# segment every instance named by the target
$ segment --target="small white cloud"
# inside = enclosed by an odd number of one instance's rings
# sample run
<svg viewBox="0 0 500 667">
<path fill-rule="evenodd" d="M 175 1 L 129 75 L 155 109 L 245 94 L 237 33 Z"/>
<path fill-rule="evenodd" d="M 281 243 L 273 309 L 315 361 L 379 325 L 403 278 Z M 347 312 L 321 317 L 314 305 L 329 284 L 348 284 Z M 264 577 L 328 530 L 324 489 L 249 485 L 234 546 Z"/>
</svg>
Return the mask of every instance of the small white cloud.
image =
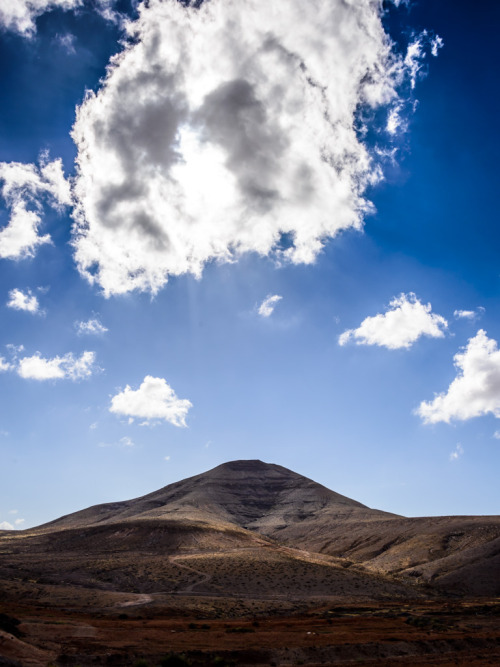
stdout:
<svg viewBox="0 0 500 667">
<path fill-rule="evenodd" d="M 494 432 L 493 437 L 493 438 L 498 439 L 500 440 L 500 430 L 498 430 Z"/>
<path fill-rule="evenodd" d="M 258 309 L 258 313 L 263 317 L 269 317 L 273 312 L 277 303 L 282 300 L 282 296 L 278 295 L 269 295 L 260 305 Z"/>
<path fill-rule="evenodd" d="M 500 353 L 496 341 L 488 338 L 484 330 L 479 330 L 474 338 L 469 339 L 467 346 L 454 356 L 454 363 L 458 371 L 458 375 L 449 386 L 447 391 L 437 395 L 432 401 L 421 403 L 416 412 L 426 423 L 449 422 L 453 419 L 465 420 L 490 413 L 500 419 Z"/>
<path fill-rule="evenodd" d="M 0 530 L 14 530 L 14 526 L 10 523 L 6 521 L 2 521 L 4 522 L 0 522 Z"/>
<path fill-rule="evenodd" d="M 28 289 L 26 293 L 19 289 L 15 288 L 9 292 L 9 300 L 6 305 L 10 308 L 28 312 L 35 314 L 36 313 L 40 313 L 40 306 L 37 297 Z"/>
<path fill-rule="evenodd" d="M 9 513 L 9 514 L 13 514 L 15 515 L 19 513 L 20 512 L 16 509 L 12 509 L 14 510 L 10 510 Z"/>
<path fill-rule="evenodd" d="M 463 446 L 459 443 L 458 443 L 454 451 L 450 453 L 449 458 L 450 461 L 452 462 L 457 460 L 463 455 L 464 451 Z"/>
<path fill-rule="evenodd" d="M 403 132 L 407 130 L 408 125 L 407 121 L 403 118 L 402 113 L 403 107 L 399 103 L 389 110 L 387 119 L 386 130 L 390 135 L 394 135 Z M 394 161 L 394 153 L 389 153 L 388 157 L 391 157 Z"/>
<path fill-rule="evenodd" d="M 19 526 L 26 522 L 24 518 L 19 518 L 14 521 L 15 526 Z"/>
<path fill-rule="evenodd" d="M 475 311 L 465 310 L 455 310 L 454 313 L 454 317 L 458 319 L 473 319 L 477 316 Z"/>
<path fill-rule="evenodd" d="M 66 52 L 67 53 L 72 55 L 76 53 L 75 44 L 76 36 L 70 33 L 65 34 L 57 36 L 57 41 Z"/>
<path fill-rule="evenodd" d="M 38 246 L 52 242 L 49 235 L 40 235 L 39 230 L 42 220 L 42 201 L 46 201 L 52 207 L 59 211 L 71 204 L 71 193 L 69 181 L 65 179 L 60 158 L 49 163 L 46 154 L 42 154 L 39 166 L 14 162 L 0 162 L 0 193 L 10 210 L 9 224 L 0 230 L 0 258 L 4 258 L 17 260 L 28 257 L 33 257 Z"/>
<path fill-rule="evenodd" d="M 165 379 L 150 376 L 146 376 L 138 390 L 133 390 L 127 385 L 125 389 L 112 398 L 110 412 L 129 417 L 129 421 L 134 418 L 144 418 L 147 425 L 152 420 L 164 420 L 176 426 L 186 427 L 185 419 L 189 410 L 193 406 L 188 399 L 179 399 L 172 388 L 168 385 Z"/>
<path fill-rule="evenodd" d="M 75 322 L 75 326 L 78 335 L 100 335 L 105 333 L 109 330 L 96 318 L 91 318 L 90 320 L 84 321 Z"/>
<path fill-rule="evenodd" d="M 391 301 L 387 312 L 366 318 L 357 329 L 347 330 L 339 336 L 339 344 L 344 345 L 353 340 L 359 345 L 374 345 L 383 346 L 389 349 L 410 348 L 420 336 L 427 336 L 437 338 L 442 338 L 448 325 L 447 321 L 441 316 L 431 312 L 432 308 L 430 303 L 426 305 L 420 302 L 414 293 L 402 294 Z"/>
<path fill-rule="evenodd" d="M 81 6 L 83 0 L 3 0 L 0 6 L 0 26 L 12 31 L 17 32 L 26 37 L 31 37 L 36 31 L 36 26 L 35 22 L 36 18 L 45 12 L 56 8 L 64 10 L 69 10 Z"/>
<path fill-rule="evenodd" d="M 93 422 L 95 423 L 92 423 L 89 427 L 90 430 L 95 430 L 98 426 L 98 422 Z"/>
<path fill-rule="evenodd" d="M 440 36 L 436 36 L 431 42 L 431 52 L 432 56 L 436 57 L 438 54 L 439 49 L 440 49 L 444 46 L 444 42 L 442 38 Z"/>
<path fill-rule="evenodd" d="M 135 444 L 130 437 L 126 436 L 125 436 L 120 439 L 120 444 L 125 447 L 131 447 L 135 446 Z"/>
<path fill-rule="evenodd" d="M 18 33 L 24 37 L 31 38 L 36 32 L 36 19 L 44 13 L 56 9 L 66 11 L 75 10 L 83 5 L 84 0 L 2 0 L 0 3 L 0 27 Z M 104 18 L 111 21 L 118 21 L 119 15 L 112 8 L 117 0 L 96 0 L 95 7 L 96 11 Z M 62 39 L 73 36 L 65 35 Z"/>
<path fill-rule="evenodd" d="M 3 356 L 0 356 L 0 372 L 8 372 L 6 371 L 12 370 L 12 365 L 8 362 L 6 360 Z"/>
<path fill-rule="evenodd" d="M 481 316 L 485 312 L 485 308 L 480 306 L 475 310 L 454 310 L 454 317 L 457 319 L 475 320 Z"/>
<path fill-rule="evenodd" d="M 170 458 L 170 456 L 165 456 L 164 459 L 166 461 L 170 461 L 171 456 Z"/>
<path fill-rule="evenodd" d="M 20 376 L 26 379 L 32 379 L 40 381 L 54 379 L 66 379 L 77 380 L 86 378 L 91 376 L 94 370 L 95 358 L 95 353 L 90 351 L 84 351 L 79 357 L 75 357 L 71 352 L 61 357 L 57 356 L 49 359 L 43 358 L 38 352 L 34 355 L 29 357 L 25 357 L 19 360 L 17 371 Z"/>
</svg>

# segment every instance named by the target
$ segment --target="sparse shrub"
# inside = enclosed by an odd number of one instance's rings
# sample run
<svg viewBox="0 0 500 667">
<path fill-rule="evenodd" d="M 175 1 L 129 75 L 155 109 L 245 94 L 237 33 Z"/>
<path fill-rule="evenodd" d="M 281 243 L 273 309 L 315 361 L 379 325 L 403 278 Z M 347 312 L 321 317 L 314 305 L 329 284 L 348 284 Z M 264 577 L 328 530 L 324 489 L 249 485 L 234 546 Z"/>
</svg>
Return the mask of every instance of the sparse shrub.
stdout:
<svg viewBox="0 0 500 667">
<path fill-rule="evenodd" d="M 160 667 L 189 667 L 192 663 L 182 654 L 171 653 L 166 656 L 160 661 Z"/>
<path fill-rule="evenodd" d="M 252 633 L 256 631 L 252 628 L 248 627 L 231 627 L 226 630 L 226 633 Z"/>
<path fill-rule="evenodd" d="M 222 657 L 220 656 L 216 656 L 213 660 L 211 664 L 214 667 L 233 667 L 235 663 L 232 661 L 228 661 Z"/>
</svg>

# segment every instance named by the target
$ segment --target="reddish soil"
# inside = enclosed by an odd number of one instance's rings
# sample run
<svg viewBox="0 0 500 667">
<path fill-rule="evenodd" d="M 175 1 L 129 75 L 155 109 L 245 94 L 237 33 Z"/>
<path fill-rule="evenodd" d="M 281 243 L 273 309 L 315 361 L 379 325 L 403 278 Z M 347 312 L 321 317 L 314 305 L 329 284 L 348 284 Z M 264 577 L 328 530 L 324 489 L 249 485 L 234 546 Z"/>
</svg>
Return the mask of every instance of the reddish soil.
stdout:
<svg viewBox="0 0 500 667">
<path fill-rule="evenodd" d="M 414 604 L 381 604 L 367 606 L 322 606 L 304 613 L 224 619 L 205 618 L 191 610 L 141 607 L 119 613 L 75 613 L 16 605 L 0 608 L 0 612 L 21 621 L 15 628 L 18 638 L 6 632 L 0 633 L 0 657 L 0 665 L 19 664 L 29 667 L 45 667 L 49 665 L 113 665 L 117 666 L 156 665 L 169 653 L 181 654 L 195 667 L 199 665 L 338 665 L 345 664 L 391 666 L 402 665 L 421 666 L 500 665 L 500 601 L 482 601 L 453 603 L 433 602 Z"/>
</svg>

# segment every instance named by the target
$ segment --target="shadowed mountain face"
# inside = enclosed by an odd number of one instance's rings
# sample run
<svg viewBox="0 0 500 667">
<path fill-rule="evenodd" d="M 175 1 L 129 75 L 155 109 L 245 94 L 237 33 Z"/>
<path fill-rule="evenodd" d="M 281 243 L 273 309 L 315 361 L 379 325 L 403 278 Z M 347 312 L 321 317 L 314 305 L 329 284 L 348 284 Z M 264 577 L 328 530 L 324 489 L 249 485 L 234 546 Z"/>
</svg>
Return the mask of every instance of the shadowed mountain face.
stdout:
<svg viewBox="0 0 500 667">
<path fill-rule="evenodd" d="M 174 574 L 165 574 L 165 560 L 155 560 L 159 554 L 169 555 L 171 570 L 179 557 L 204 558 L 205 581 L 216 582 L 214 572 L 230 571 L 232 579 L 221 588 L 241 590 L 241 579 L 235 574 L 242 565 L 241 554 L 245 553 L 246 568 L 278 570 L 269 562 L 301 563 L 300 567 L 315 573 L 308 586 L 326 591 L 318 571 L 327 566 L 343 584 L 335 584 L 336 593 L 342 590 L 348 596 L 361 589 L 374 596 L 398 594 L 394 586 L 409 586 L 414 590 L 416 584 L 429 584 L 458 593 L 480 595 L 500 595 L 500 517 L 451 517 L 407 518 L 371 509 L 281 466 L 251 460 L 229 462 L 202 474 L 186 479 L 134 500 L 99 505 L 64 517 L 33 530 L 0 533 L 0 546 L 3 539 L 29 557 L 23 566 L 23 575 L 31 576 L 33 563 L 46 553 L 57 554 L 58 570 L 70 572 L 83 586 L 101 576 L 99 568 L 86 564 L 105 555 L 113 574 L 111 580 L 123 587 L 124 572 L 129 568 L 135 587 L 142 591 L 153 591 L 159 576 L 175 580 Z M 138 561 L 145 563 L 140 576 L 136 573 Z M 201 584 L 192 583 L 185 590 L 200 589 Z"/>
</svg>

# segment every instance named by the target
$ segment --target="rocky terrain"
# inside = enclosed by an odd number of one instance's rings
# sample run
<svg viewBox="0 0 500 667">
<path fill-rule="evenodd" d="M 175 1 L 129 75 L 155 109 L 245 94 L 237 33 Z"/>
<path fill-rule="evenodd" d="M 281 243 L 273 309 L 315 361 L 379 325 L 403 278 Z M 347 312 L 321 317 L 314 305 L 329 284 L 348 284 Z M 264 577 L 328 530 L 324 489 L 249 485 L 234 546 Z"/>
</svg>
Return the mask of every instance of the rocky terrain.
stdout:
<svg viewBox="0 0 500 667">
<path fill-rule="evenodd" d="M 450 517 L 406 518 L 368 508 L 283 467 L 256 461 L 234 461 L 168 486 L 140 498 L 92 507 L 26 531 L 0 531 L 0 664 L 44 665 L 52 664 L 134 664 L 135 659 L 158 664 L 166 650 L 188 651 L 192 664 L 211 664 L 218 647 L 232 664 L 324 664 L 331 660 L 369 664 L 378 649 L 380 664 L 470 664 L 500 664 L 498 641 L 498 597 L 500 593 L 500 517 Z M 286 623 L 307 633 L 288 657 L 282 651 L 293 642 Z M 156 621 L 170 630 L 169 641 L 154 629 Z M 475 629 L 467 610 L 480 609 Z M 373 648 L 389 632 L 386 648 Z M 478 641 L 472 647 L 465 639 L 468 633 Z M 210 627 L 195 631 L 201 619 Z M 395 662 L 405 655 L 414 662 Z M 498 662 L 474 662 L 493 658 Z"/>
</svg>

